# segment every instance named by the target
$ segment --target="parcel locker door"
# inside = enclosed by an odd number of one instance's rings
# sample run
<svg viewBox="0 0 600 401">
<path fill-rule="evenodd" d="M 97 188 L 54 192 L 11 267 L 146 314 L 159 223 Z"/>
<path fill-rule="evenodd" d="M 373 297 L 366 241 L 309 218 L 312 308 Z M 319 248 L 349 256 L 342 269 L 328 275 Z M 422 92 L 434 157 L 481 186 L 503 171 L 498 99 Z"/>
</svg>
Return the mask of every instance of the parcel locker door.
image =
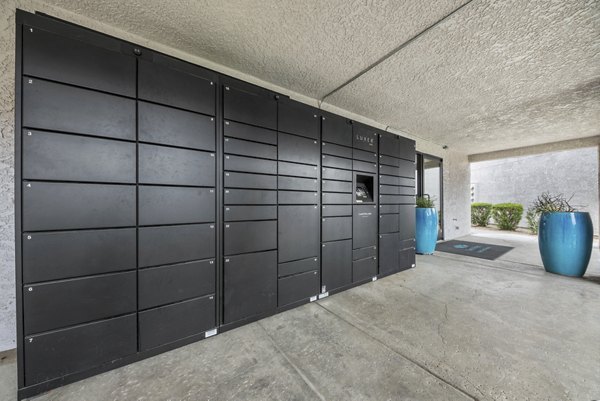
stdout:
<svg viewBox="0 0 600 401">
<path fill-rule="evenodd" d="M 273 190 L 277 189 L 277 176 L 271 175 L 254 174 L 235 172 L 226 172 L 224 175 L 224 186 L 227 188 L 237 188 L 260 189 L 269 189 Z"/>
<path fill-rule="evenodd" d="M 211 151 L 215 151 L 215 118 L 191 112 L 146 102 L 138 101 L 138 125 L 139 141 L 190 148 L 201 150 Z"/>
<path fill-rule="evenodd" d="M 138 191 L 139 200 L 138 213 L 139 225 L 158 225 L 171 224 L 204 223 L 215 221 L 215 190 L 210 188 L 172 187 L 148 186 L 139 186 Z"/>
<path fill-rule="evenodd" d="M 22 191 L 23 201 L 23 231 L 60 230 L 88 228 L 111 228 L 131 226 L 135 226 L 136 193 L 135 186 L 44 182 L 24 182 Z"/>
<path fill-rule="evenodd" d="M 374 205 L 355 205 L 353 208 L 353 249 L 377 245 L 377 236 L 378 218 L 377 207 Z"/>
<path fill-rule="evenodd" d="M 399 136 L 397 135 L 385 132 L 381 132 L 379 140 L 379 154 L 395 157 L 399 157 L 400 151 L 399 152 L 400 145 Z"/>
<path fill-rule="evenodd" d="M 399 176 L 414 179 L 415 175 L 415 162 L 403 160 L 399 160 L 399 165 L 398 174 Z"/>
<path fill-rule="evenodd" d="M 323 291 L 330 291 L 352 283 L 352 240 L 347 240 L 324 243 L 321 248 L 322 254 L 322 285 L 325 287 Z"/>
<path fill-rule="evenodd" d="M 284 132 L 290 133 L 318 140 L 320 128 L 320 120 L 318 110 L 305 104 L 287 99 L 282 99 L 279 101 L 278 118 L 278 130 Z"/>
<path fill-rule="evenodd" d="M 318 256 L 319 252 L 319 210 L 317 206 L 279 206 L 278 235 L 279 262 L 284 262 L 311 257 Z"/>
<path fill-rule="evenodd" d="M 398 214 L 380 214 L 379 219 L 379 233 L 393 233 L 399 231 L 399 223 Z"/>
<path fill-rule="evenodd" d="M 403 137 L 399 137 L 399 153 L 397 157 L 408 160 L 414 163 L 416 158 L 415 145 L 415 141 Z"/>
<path fill-rule="evenodd" d="M 23 282 L 28 283 L 45 281 L 112 272 L 122 270 L 136 269 L 136 228 L 126 228 L 124 229 L 84 230 L 61 232 L 35 233 L 24 234 L 22 239 L 23 253 Z"/>
<path fill-rule="evenodd" d="M 138 239 L 139 244 L 138 253 L 139 267 L 145 267 L 162 265 L 171 263 L 184 262 L 215 257 L 215 231 L 214 224 L 190 224 L 188 225 L 152 227 L 145 227 L 139 228 Z"/>
<path fill-rule="evenodd" d="M 224 209 L 224 221 L 237 221 L 260 220 L 277 220 L 277 205 L 267 205 L 269 206 L 261 205 L 254 206 L 238 205 L 235 206 L 226 206 Z"/>
<path fill-rule="evenodd" d="M 104 139 L 62 134 L 31 130 L 24 130 L 22 138 L 22 151 L 23 158 L 22 179 L 70 181 L 90 181 L 116 183 L 127 183 L 136 184 L 136 145 L 132 143 Z"/>
<path fill-rule="evenodd" d="M 379 270 L 380 274 L 385 275 L 399 271 L 399 257 L 400 239 L 398 233 L 394 233 L 390 234 L 383 234 L 379 236 Z"/>
<path fill-rule="evenodd" d="M 140 348 L 142 351 L 150 349 L 208 331 L 216 326 L 215 299 L 214 295 L 209 295 L 204 297 L 188 300 L 181 302 L 139 312 L 139 338 Z"/>
<path fill-rule="evenodd" d="M 224 136 L 246 140 L 274 145 L 277 145 L 277 132 L 272 130 L 262 128 L 240 123 L 232 121 L 225 121 L 224 128 Z"/>
<path fill-rule="evenodd" d="M 258 88 L 247 88 L 243 89 L 225 85 L 223 93 L 223 111 L 225 119 L 240 122 L 271 129 L 277 129 L 277 102 L 274 96 Z"/>
<path fill-rule="evenodd" d="M 224 153 L 268 159 L 277 159 L 277 146 L 238 139 L 225 137 L 224 142 Z"/>
<path fill-rule="evenodd" d="M 322 242 L 335 241 L 344 239 L 348 239 L 352 237 L 352 217 L 328 217 L 322 219 Z"/>
<path fill-rule="evenodd" d="M 414 205 L 399 205 L 399 232 L 401 240 L 415 238 L 415 231 L 416 211 Z"/>
<path fill-rule="evenodd" d="M 352 146 L 352 125 L 348 119 L 340 116 L 328 113 L 324 113 L 322 120 L 322 141 L 329 142 L 350 147 Z"/>
<path fill-rule="evenodd" d="M 136 275 L 135 271 L 79 278 L 31 285 L 27 285 L 23 294 L 24 316 L 24 329 L 25 335 L 43 332 L 55 329 L 133 312 L 136 310 Z"/>
<path fill-rule="evenodd" d="M 130 140 L 135 140 L 136 114 L 134 100 L 90 90 L 73 87 L 39 79 L 25 77 L 23 84 L 23 126 L 29 128 L 36 128 Z"/>
<path fill-rule="evenodd" d="M 300 163 L 318 165 L 320 154 L 320 148 L 317 140 L 310 139 L 287 134 L 279 133 L 278 138 L 278 145 L 277 149 L 278 153 L 278 159 L 280 160 Z"/>
<path fill-rule="evenodd" d="M 211 294 L 215 292 L 215 282 L 216 272 L 214 259 L 197 261 L 151 268 L 140 269 L 138 273 L 138 309 L 146 309 L 184 300 Z"/>
<path fill-rule="evenodd" d="M 250 252 L 255 252 L 269 250 L 277 248 L 277 221 L 249 221 L 245 222 L 231 222 L 225 224 L 224 235 L 224 251 L 225 255 L 232 255 Z"/>
<path fill-rule="evenodd" d="M 51 379 L 86 370 L 137 353 L 137 318 L 135 313 L 123 316 L 28 337 L 24 343 L 24 356 L 25 382 L 28 386 L 43 382 Z"/>
<path fill-rule="evenodd" d="M 269 312 L 275 309 L 277 304 L 277 251 L 271 251 L 226 257 L 224 261 L 224 320 L 225 324 Z"/>
<path fill-rule="evenodd" d="M 310 271 L 315 271 L 319 269 L 319 257 L 310 257 L 310 258 L 278 264 L 278 277 L 283 277 L 293 275 Z"/>
<path fill-rule="evenodd" d="M 189 110 L 209 115 L 215 115 L 216 101 L 216 87 L 215 82 L 216 74 L 202 68 L 161 55 L 154 53 L 154 59 L 152 63 L 142 59 L 138 59 L 138 97 L 145 100 Z"/>
<path fill-rule="evenodd" d="M 357 282 L 369 279 L 377 275 L 378 268 L 377 265 L 377 257 L 369 257 L 371 258 L 362 259 L 353 261 L 353 282 Z"/>
<path fill-rule="evenodd" d="M 326 154 L 334 156 L 342 157 L 351 159 L 353 156 L 353 149 L 350 147 L 342 146 L 337 144 L 322 142 L 322 148 L 321 150 L 322 154 Z"/>
<path fill-rule="evenodd" d="M 103 38 L 107 47 L 102 47 L 56 34 L 37 28 L 23 29 L 23 74 L 95 89 L 131 97 L 135 97 L 136 93 L 135 83 L 136 61 L 134 54 L 125 55 L 120 52 L 120 43 L 114 39 Z"/>
<path fill-rule="evenodd" d="M 311 296 L 316 296 L 319 292 L 319 271 L 311 271 L 283 278 L 278 280 L 278 306 L 280 307 L 305 300 L 308 301 Z"/>
<path fill-rule="evenodd" d="M 196 186 L 215 186 L 215 154 L 213 153 L 151 145 L 139 144 L 139 182 L 147 184 L 181 185 Z"/>
</svg>

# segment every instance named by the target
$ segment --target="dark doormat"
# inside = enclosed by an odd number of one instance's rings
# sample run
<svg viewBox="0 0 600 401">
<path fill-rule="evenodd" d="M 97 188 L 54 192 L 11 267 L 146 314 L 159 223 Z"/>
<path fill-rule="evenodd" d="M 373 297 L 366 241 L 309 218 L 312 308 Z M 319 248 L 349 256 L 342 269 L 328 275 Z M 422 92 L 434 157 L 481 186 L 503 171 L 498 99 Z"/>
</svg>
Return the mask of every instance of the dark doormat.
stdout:
<svg viewBox="0 0 600 401">
<path fill-rule="evenodd" d="M 513 249 L 513 247 L 495 245 L 456 240 L 445 241 L 436 245 L 436 250 L 438 251 L 462 255 L 475 257 L 490 260 L 494 260 Z"/>
</svg>

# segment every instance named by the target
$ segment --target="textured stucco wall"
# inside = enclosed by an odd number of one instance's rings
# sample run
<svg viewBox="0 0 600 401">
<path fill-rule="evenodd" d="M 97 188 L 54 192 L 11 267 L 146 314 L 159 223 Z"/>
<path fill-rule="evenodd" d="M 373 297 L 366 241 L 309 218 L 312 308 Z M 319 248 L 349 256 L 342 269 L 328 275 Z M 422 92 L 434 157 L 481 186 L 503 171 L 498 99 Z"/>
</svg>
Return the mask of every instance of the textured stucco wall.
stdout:
<svg viewBox="0 0 600 401">
<path fill-rule="evenodd" d="M 599 232 L 598 153 L 598 146 L 583 148 L 557 151 L 533 155 L 519 156 L 502 159 L 476 162 L 471 164 L 471 182 L 476 185 L 475 196 L 475 201 L 495 203 L 509 202 L 522 203 L 526 209 L 537 196 L 546 191 L 553 193 L 561 193 L 568 197 L 574 194 L 571 204 L 590 213 L 594 226 L 595 234 Z M 527 226 L 524 216 L 520 224 L 521 228 Z"/>
<path fill-rule="evenodd" d="M 310 98 L 213 62 L 138 36 L 41 2 L 32 0 L 2 0 L 0 4 L 0 191 L 0 351 L 15 347 L 15 285 L 14 270 L 15 266 L 14 253 L 14 75 L 15 39 L 15 10 L 19 8 L 28 11 L 40 11 L 165 53 L 288 95 L 298 100 L 318 107 L 317 99 Z M 417 150 L 426 153 L 444 158 L 444 167 L 445 235 L 447 239 L 466 234 L 470 230 L 469 203 L 469 166 L 467 154 L 444 150 L 440 145 L 397 131 L 390 131 L 411 137 L 417 141 Z M 385 125 L 348 111 L 324 104 L 322 108 L 385 130 Z"/>
</svg>

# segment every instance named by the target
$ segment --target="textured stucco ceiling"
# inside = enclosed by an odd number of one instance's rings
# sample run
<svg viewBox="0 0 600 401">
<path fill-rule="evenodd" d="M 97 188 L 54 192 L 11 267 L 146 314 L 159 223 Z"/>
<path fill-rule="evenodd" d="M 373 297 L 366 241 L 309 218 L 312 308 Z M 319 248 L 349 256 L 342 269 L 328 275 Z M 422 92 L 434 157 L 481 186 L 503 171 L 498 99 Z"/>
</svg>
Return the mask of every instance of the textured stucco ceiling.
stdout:
<svg viewBox="0 0 600 401">
<path fill-rule="evenodd" d="M 600 134 L 600 3 L 596 0 L 530 0 L 458 0 L 354 1 L 284 0 L 210 1 L 178 0 L 43 0 L 45 2 L 239 71 L 312 98 L 320 99 L 408 40 L 460 7 L 467 4 L 357 79 L 326 98 L 325 102 L 417 136 L 470 154 L 591 136 Z"/>
</svg>

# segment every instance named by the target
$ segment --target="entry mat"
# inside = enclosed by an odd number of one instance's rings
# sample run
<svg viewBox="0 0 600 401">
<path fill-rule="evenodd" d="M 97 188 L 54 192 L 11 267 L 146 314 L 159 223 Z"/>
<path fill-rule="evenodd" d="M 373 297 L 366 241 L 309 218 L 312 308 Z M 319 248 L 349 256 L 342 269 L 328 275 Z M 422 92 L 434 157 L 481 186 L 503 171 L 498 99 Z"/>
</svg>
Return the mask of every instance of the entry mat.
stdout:
<svg viewBox="0 0 600 401">
<path fill-rule="evenodd" d="M 513 247 L 504 246 L 456 240 L 452 240 L 444 242 L 436 244 L 436 250 L 438 251 L 474 257 L 490 260 L 494 260 L 513 249 Z"/>
</svg>

